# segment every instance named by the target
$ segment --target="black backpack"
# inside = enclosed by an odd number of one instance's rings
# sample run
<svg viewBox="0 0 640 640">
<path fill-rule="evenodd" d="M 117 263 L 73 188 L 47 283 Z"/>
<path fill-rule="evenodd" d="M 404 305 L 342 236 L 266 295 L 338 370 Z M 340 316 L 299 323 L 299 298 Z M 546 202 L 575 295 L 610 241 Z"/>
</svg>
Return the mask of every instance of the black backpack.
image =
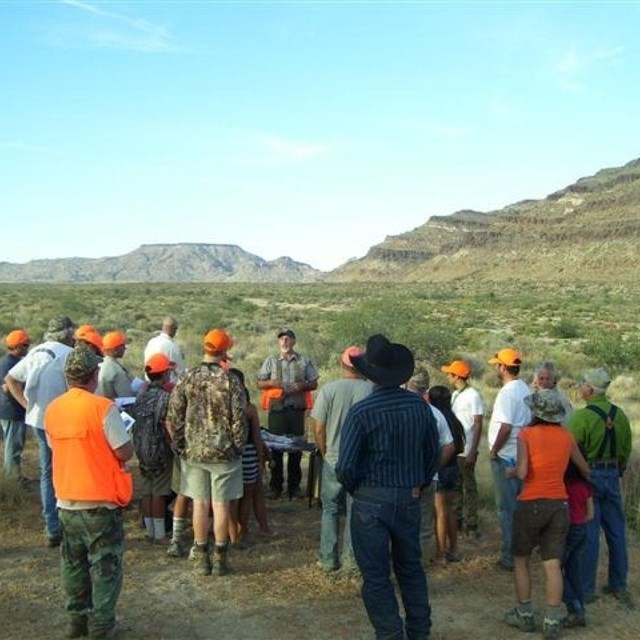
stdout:
<svg viewBox="0 0 640 640">
<path fill-rule="evenodd" d="M 133 427 L 133 446 L 142 471 L 148 475 L 157 476 L 163 471 L 173 456 L 168 436 L 165 430 L 165 422 L 170 394 L 159 385 L 152 384 L 139 394 L 132 409 L 132 413 L 135 420 Z"/>
</svg>

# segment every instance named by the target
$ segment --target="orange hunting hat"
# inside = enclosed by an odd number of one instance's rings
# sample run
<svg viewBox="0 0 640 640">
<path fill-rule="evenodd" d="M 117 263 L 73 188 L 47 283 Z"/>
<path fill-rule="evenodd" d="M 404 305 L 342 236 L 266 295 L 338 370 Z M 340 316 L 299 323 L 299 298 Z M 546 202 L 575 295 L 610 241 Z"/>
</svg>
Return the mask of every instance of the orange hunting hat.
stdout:
<svg viewBox="0 0 640 640">
<path fill-rule="evenodd" d="M 21 329 L 16 330 L 12 331 L 6 336 L 5 341 L 6 345 L 9 349 L 13 349 L 21 345 L 28 344 L 30 343 L 30 339 L 28 335 L 25 331 Z"/>
<path fill-rule="evenodd" d="M 91 325 L 82 325 L 77 328 L 74 335 L 77 340 L 81 340 L 94 346 L 98 351 L 100 355 L 103 355 L 103 341 L 98 331 Z"/>
<path fill-rule="evenodd" d="M 208 332 L 205 337 L 203 343 L 205 352 L 218 352 L 225 351 L 231 347 L 234 343 L 228 333 L 222 329 L 213 329 Z"/>
<path fill-rule="evenodd" d="M 520 353 L 511 348 L 505 348 L 496 353 L 494 357 L 491 358 L 487 361 L 491 364 L 501 364 L 505 366 L 520 366 L 522 363 L 522 359 Z"/>
<path fill-rule="evenodd" d="M 145 373 L 158 374 L 163 373 L 174 368 L 175 364 L 171 362 L 166 354 L 160 352 L 151 356 L 145 363 Z"/>
<path fill-rule="evenodd" d="M 113 331 L 105 334 L 102 340 L 103 346 L 105 350 L 114 349 L 126 344 L 126 336 L 121 332 L 117 331 Z"/>
<path fill-rule="evenodd" d="M 442 372 L 452 374 L 461 378 L 468 378 L 470 375 L 470 370 L 469 365 L 465 362 L 461 360 L 454 360 L 448 365 L 442 366 L 441 369 Z"/>
<path fill-rule="evenodd" d="M 353 368 L 353 365 L 351 361 L 351 356 L 359 356 L 364 354 L 364 350 L 362 348 L 355 346 L 350 346 L 343 351 L 341 358 L 341 362 L 345 367 Z"/>
</svg>

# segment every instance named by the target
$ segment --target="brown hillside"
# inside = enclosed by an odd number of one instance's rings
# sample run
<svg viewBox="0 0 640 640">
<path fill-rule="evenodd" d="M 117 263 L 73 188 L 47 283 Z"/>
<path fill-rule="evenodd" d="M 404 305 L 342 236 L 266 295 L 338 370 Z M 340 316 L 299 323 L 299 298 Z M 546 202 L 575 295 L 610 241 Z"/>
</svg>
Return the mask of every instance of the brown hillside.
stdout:
<svg viewBox="0 0 640 640">
<path fill-rule="evenodd" d="M 602 282 L 623 283 L 637 280 L 640 264 L 640 158 L 618 168 L 606 169 L 552 194 L 542 200 L 525 200 L 493 212 L 460 211 L 448 216 L 434 216 L 423 225 L 407 233 L 386 238 L 384 242 L 371 248 L 364 258 L 352 261 L 328 275 L 328 281 L 390 280 L 403 281 L 447 280 L 473 278 L 485 281 L 515 280 L 526 281 L 553 281 L 566 275 L 574 282 Z"/>
</svg>

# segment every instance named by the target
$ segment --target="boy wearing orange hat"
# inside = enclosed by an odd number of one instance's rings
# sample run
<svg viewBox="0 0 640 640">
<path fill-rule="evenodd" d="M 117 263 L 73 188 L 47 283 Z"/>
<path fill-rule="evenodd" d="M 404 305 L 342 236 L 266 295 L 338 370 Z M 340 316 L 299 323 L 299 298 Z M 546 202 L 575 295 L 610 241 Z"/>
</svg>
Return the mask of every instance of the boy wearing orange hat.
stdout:
<svg viewBox="0 0 640 640">
<path fill-rule="evenodd" d="M 100 367 L 98 385 L 96 392 L 98 395 L 114 399 L 118 397 L 127 397 L 132 395 L 131 383 L 132 379 L 130 375 L 119 361 L 125 354 L 127 344 L 126 337 L 122 332 L 117 331 L 113 331 L 105 334 L 102 340 L 103 345 L 104 357 L 103 361 Z"/>
<path fill-rule="evenodd" d="M 464 451 L 457 458 L 459 473 L 457 491 L 458 497 L 456 507 L 458 525 L 470 537 L 477 539 L 480 535 L 478 527 L 478 492 L 475 474 L 475 467 L 478 455 L 478 448 L 482 432 L 484 409 L 482 395 L 468 383 L 471 372 L 468 363 L 462 360 L 454 360 L 449 364 L 441 367 L 441 371 L 447 374 L 449 384 L 454 389 L 451 399 L 451 408 L 453 412 L 464 427 L 466 440 Z"/>
<path fill-rule="evenodd" d="M 2 392 L 0 396 L 0 422 L 5 443 L 4 452 L 4 471 L 5 475 L 20 477 L 20 469 L 21 459 L 26 437 L 25 409 L 12 395 L 7 389 L 4 379 L 9 370 L 27 354 L 30 344 L 30 338 L 24 330 L 20 329 L 9 332 L 4 341 L 9 352 L 0 359 L 0 381 L 2 381 Z"/>
</svg>

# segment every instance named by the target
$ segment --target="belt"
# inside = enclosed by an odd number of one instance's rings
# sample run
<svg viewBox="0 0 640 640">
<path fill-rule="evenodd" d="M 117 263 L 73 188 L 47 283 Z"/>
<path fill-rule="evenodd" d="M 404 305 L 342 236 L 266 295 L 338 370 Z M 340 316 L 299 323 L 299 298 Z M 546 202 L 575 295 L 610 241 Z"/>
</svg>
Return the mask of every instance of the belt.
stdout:
<svg viewBox="0 0 640 640">
<path fill-rule="evenodd" d="M 615 461 L 594 461 L 591 465 L 591 469 L 617 469 L 619 464 Z"/>
</svg>

